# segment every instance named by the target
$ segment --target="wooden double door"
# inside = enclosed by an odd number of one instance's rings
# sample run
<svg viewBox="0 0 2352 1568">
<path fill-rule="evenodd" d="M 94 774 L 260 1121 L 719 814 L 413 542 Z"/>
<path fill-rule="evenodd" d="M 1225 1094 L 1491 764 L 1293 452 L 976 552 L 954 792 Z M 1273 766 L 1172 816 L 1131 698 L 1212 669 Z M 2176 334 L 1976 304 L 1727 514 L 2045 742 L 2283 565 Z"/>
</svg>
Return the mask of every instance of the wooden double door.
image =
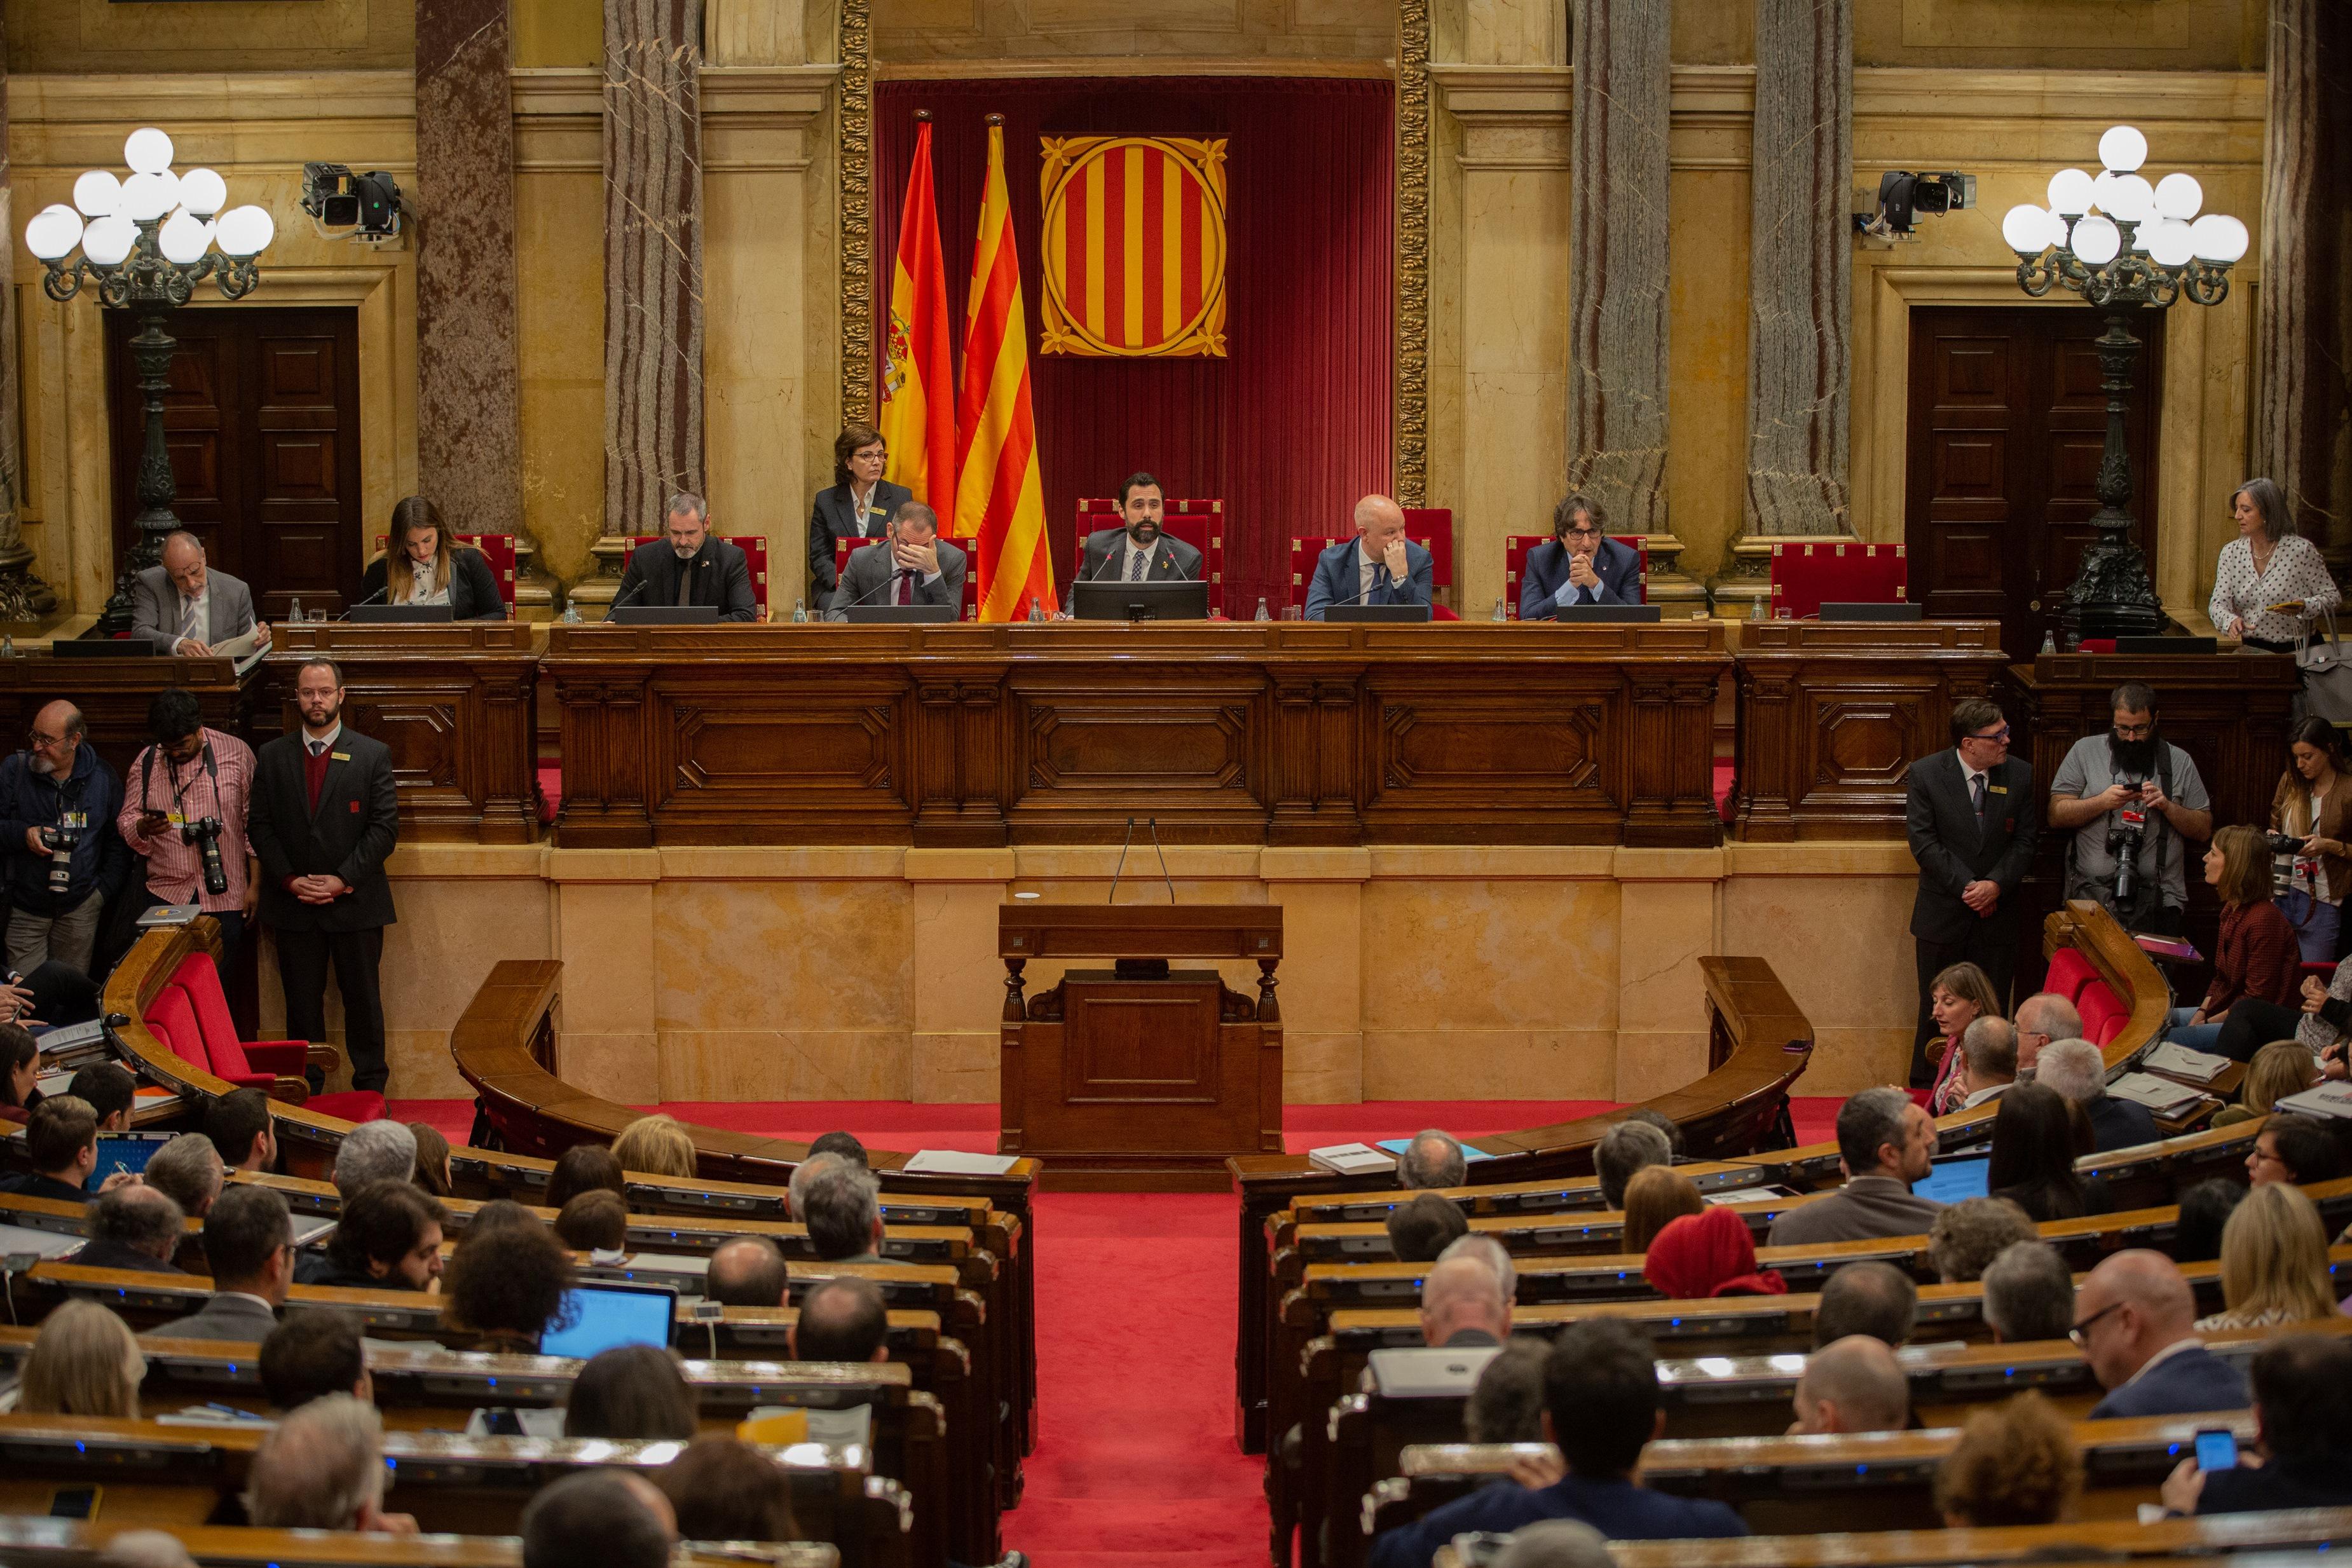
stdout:
<svg viewBox="0 0 2352 1568">
<path fill-rule="evenodd" d="M 351 308 L 272 308 L 238 305 L 173 311 L 166 327 L 177 341 L 165 397 L 166 441 L 177 488 L 173 507 L 184 527 L 205 541 L 209 564 L 248 583 L 262 619 L 281 622 L 298 600 L 306 617 L 338 613 L 357 600 L 362 557 L 356 312 Z M 130 341 L 141 326 L 129 310 L 106 311 L 116 549 L 125 553 L 136 544 L 136 475 L 144 439 L 143 402 Z"/>
<path fill-rule="evenodd" d="M 2030 660 L 2058 622 L 2100 507 L 2096 488 L 2107 421 L 2104 375 L 2093 340 L 2105 329 L 2101 313 L 2079 303 L 2067 307 L 1916 308 L 1911 312 L 1906 528 L 1911 591 L 1932 617 L 1998 619 L 2005 653 Z M 2135 535 L 2153 573 L 2157 548 L 2155 409 L 2159 406 L 2163 313 L 2148 312 L 2131 329 L 2143 341 L 2131 377 L 2126 422 Z"/>
</svg>

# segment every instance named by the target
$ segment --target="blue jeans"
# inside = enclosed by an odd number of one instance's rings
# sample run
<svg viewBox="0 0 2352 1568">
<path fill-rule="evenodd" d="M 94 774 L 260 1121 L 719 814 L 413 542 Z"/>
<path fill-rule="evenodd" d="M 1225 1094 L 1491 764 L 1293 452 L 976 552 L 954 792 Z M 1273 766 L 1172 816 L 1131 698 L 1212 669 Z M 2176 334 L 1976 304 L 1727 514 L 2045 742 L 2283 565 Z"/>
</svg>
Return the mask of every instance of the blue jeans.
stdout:
<svg viewBox="0 0 2352 1568">
<path fill-rule="evenodd" d="M 2213 1052 L 2224 1026 L 2221 1023 L 2190 1024 L 2189 1020 L 2197 1010 L 2193 1008 L 2175 1008 L 2168 1013 L 2164 1038 L 2190 1050 L 2207 1052 Z"/>
<path fill-rule="evenodd" d="M 2278 908 L 2296 929 L 2301 959 L 2306 963 L 2334 964 L 2337 958 L 2342 906 L 2315 900 L 2309 894 L 2294 889 L 2276 895 Z"/>
</svg>

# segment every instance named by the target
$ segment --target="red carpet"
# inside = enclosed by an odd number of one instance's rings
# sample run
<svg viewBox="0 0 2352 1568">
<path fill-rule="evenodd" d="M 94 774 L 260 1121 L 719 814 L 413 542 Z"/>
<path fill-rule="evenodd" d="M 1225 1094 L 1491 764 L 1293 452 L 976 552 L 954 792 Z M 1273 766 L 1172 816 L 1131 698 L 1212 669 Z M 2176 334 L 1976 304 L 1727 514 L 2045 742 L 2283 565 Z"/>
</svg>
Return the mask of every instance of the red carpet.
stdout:
<svg viewBox="0 0 2352 1568">
<path fill-rule="evenodd" d="M 1044 1568 L 1261 1568 L 1267 1527 L 1259 1458 L 1240 1456 L 1233 1441 L 1231 1411 L 1235 1296 L 1234 1199 L 1229 1195 L 1045 1194 L 1036 1197 L 1040 1442 L 1027 1462 L 1024 1502 L 1004 1521 L 1005 1541 Z M 702 1124 L 803 1140 L 843 1127 L 877 1147 L 993 1151 L 996 1106 L 864 1103 L 667 1103 L 657 1108 Z M 1400 1137 L 1434 1124 L 1469 1137 L 1565 1121 L 1609 1108 L 1604 1102 L 1465 1102 L 1293 1106 L 1285 1111 L 1286 1139 L 1293 1152 L 1328 1143 Z M 471 1127 L 471 1101 L 394 1101 L 395 1117 L 431 1124 L 460 1143 Z M 1827 1139 L 1839 1100 L 1815 1097 L 1792 1102 L 1799 1139 Z M 1147 1272 L 1130 1268 L 1147 1240 L 1153 1267 Z"/>
</svg>

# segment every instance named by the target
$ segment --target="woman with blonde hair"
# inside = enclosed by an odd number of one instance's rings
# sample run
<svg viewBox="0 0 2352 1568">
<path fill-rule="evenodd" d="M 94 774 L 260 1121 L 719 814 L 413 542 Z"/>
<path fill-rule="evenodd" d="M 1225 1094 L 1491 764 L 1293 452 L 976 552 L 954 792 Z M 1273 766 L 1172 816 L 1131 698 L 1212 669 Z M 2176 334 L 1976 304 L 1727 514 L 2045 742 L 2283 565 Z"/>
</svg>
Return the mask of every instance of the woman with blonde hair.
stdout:
<svg viewBox="0 0 2352 1568">
<path fill-rule="evenodd" d="M 145 1373 L 145 1361 L 131 1331 L 113 1312 L 94 1302 L 75 1300 L 61 1303 L 44 1322 L 22 1373 L 16 1408 L 22 1414 L 139 1417 L 139 1389 Z"/>
<path fill-rule="evenodd" d="M 1622 1250 L 1626 1253 L 1646 1253 L 1656 1236 L 1675 1218 L 1701 1213 L 1706 1207 L 1693 1181 L 1665 1165 L 1644 1166 L 1634 1174 L 1625 1189 Z"/>
<path fill-rule="evenodd" d="M 1969 1025 L 1980 1017 L 2000 1017 L 2000 1004 L 1988 974 L 1976 964 L 1964 962 L 1948 967 L 1936 976 L 1930 986 L 1930 1010 L 1943 1041 L 1928 1046 L 1929 1060 L 1938 1067 L 1927 1108 L 1931 1115 L 1943 1115 L 1959 1109 L 1968 1093 L 1962 1066 L 1961 1039 Z"/>
<path fill-rule="evenodd" d="M 2284 1007 L 2295 998 L 2300 973 L 2299 946 L 2294 930 L 2274 904 L 2268 842 L 2263 831 L 2242 823 L 2218 829 L 2204 857 L 2204 880 L 2217 891 L 2222 904 L 2212 979 L 2202 1003 L 2193 1009 L 2174 1008 L 2168 1019 L 2167 1038 L 2189 1049 L 2210 1052 L 2219 1044 L 2230 1008 L 2244 999 Z"/>
<path fill-rule="evenodd" d="M 698 1174 L 697 1151 L 691 1136 L 679 1123 L 667 1114 L 656 1113 L 632 1123 L 615 1138 L 612 1152 L 625 1171 L 691 1179 Z"/>
<path fill-rule="evenodd" d="M 383 602 L 396 605 L 448 606 L 453 620 L 503 619 L 507 612 L 487 559 L 478 549 L 456 544 L 432 501 L 421 496 L 411 496 L 395 504 L 389 524 L 385 554 L 368 567 L 362 582 L 362 602 Z"/>
<path fill-rule="evenodd" d="M 2041 1394 L 2030 1392 L 1993 1407 L 1977 1410 L 1966 1421 L 1960 1439 L 1935 1473 L 1935 1501 L 1948 1528 L 2053 1524 L 2071 1516 L 2083 1487 L 2084 1470 L 2069 1426 Z"/>
<path fill-rule="evenodd" d="M 2315 1205 L 2297 1186 L 2274 1181 L 2253 1187 L 2231 1213 L 2223 1229 L 2220 1268 L 2226 1311 L 2198 1321 L 2197 1330 L 2258 1327 L 2333 1318 L 2337 1305 L 2329 1288 L 2326 1228 Z"/>
<path fill-rule="evenodd" d="M 2224 1108 L 2214 1117 L 2214 1126 L 2229 1125 L 2267 1115 L 2280 1099 L 2306 1091 L 2321 1082 L 2321 1073 L 2311 1050 L 2295 1040 L 2277 1040 L 2265 1045 L 2254 1054 L 2240 1088 L 2238 1103 Z"/>
</svg>

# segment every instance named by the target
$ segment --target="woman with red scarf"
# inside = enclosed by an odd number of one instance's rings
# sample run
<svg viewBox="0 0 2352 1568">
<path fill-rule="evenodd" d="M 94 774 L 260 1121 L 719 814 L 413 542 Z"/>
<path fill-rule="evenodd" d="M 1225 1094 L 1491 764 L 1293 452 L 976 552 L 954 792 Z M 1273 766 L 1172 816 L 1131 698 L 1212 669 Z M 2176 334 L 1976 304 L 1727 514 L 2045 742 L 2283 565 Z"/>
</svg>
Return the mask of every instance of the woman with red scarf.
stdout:
<svg viewBox="0 0 2352 1568">
<path fill-rule="evenodd" d="M 1692 1300 L 1730 1295 L 1767 1295 L 1786 1293 L 1786 1283 L 1777 1270 L 1758 1270 L 1755 1247 L 1748 1224 L 1740 1216 L 1726 1207 L 1712 1207 L 1701 1214 L 1675 1218 L 1654 1238 L 1643 1260 L 1646 1281 L 1670 1300 Z"/>
</svg>

